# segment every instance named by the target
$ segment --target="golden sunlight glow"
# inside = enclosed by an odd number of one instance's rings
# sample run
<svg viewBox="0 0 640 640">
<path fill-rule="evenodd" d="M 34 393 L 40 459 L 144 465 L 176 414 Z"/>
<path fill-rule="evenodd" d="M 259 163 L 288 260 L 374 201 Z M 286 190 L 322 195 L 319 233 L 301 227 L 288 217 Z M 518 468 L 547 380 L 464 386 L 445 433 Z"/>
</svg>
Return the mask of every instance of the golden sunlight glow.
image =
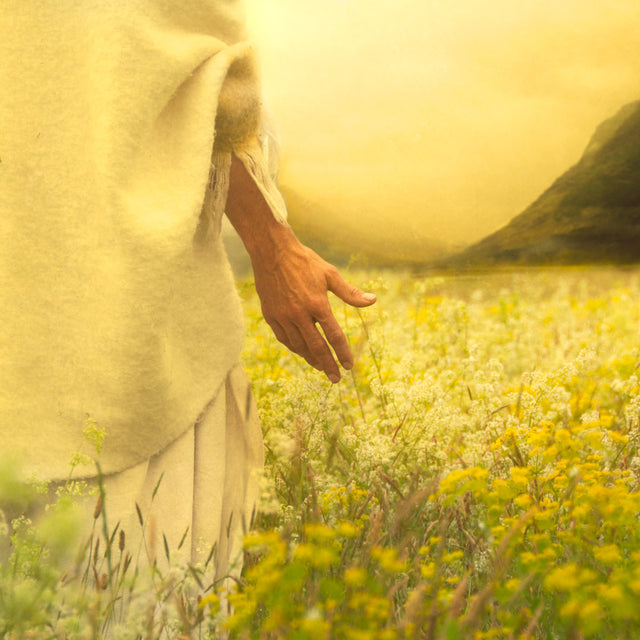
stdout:
<svg viewBox="0 0 640 640">
<path fill-rule="evenodd" d="M 249 25 L 261 59 L 266 99 L 283 138 L 284 158 L 281 183 L 325 211 L 328 222 L 347 221 L 367 227 L 405 221 L 443 242 L 468 243 L 496 229 L 522 210 L 579 158 L 595 127 L 625 103 L 640 98 L 640 2 L 625 0 L 282 0 L 247 0 Z"/>
</svg>

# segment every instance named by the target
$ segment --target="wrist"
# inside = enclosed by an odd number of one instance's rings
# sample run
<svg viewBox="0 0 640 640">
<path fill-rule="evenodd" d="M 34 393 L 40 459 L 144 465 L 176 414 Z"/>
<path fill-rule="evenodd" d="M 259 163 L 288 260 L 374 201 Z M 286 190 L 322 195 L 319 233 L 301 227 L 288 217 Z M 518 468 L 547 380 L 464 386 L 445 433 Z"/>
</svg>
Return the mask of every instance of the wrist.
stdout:
<svg viewBox="0 0 640 640">
<path fill-rule="evenodd" d="M 276 221 L 273 217 L 265 224 L 252 230 L 243 240 L 246 249 L 249 255 L 254 268 L 263 268 L 267 266 L 276 266 L 283 254 L 290 254 L 296 251 L 301 246 L 292 229 L 288 226 Z"/>
<path fill-rule="evenodd" d="M 257 185 L 239 160 L 233 155 L 231 170 L 229 192 L 226 205 L 226 214 L 242 241 L 253 263 L 263 263 L 267 261 L 273 261 L 281 251 L 290 249 L 293 244 L 299 244 L 293 232 L 289 226 L 276 220 L 268 204 L 259 189 Z"/>
</svg>

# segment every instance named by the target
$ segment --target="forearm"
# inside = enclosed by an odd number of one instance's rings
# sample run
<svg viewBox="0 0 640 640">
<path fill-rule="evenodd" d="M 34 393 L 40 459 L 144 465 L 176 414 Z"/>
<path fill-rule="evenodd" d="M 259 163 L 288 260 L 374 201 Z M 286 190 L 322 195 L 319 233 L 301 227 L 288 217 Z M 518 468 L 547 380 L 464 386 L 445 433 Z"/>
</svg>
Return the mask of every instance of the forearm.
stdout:
<svg viewBox="0 0 640 640">
<path fill-rule="evenodd" d="M 338 366 L 329 346 L 333 347 L 336 356 L 345 368 L 352 368 L 353 358 L 346 337 L 334 317 L 326 292 L 330 290 L 346 302 L 355 306 L 368 306 L 376 300 L 374 295 L 365 293 L 347 283 L 333 266 L 327 263 L 310 249 L 299 242 L 290 227 L 277 221 L 259 189 L 240 161 L 233 155 L 226 211 L 227 216 L 241 238 L 250 256 L 254 272 L 256 290 L 260 299 L 264 318 L 271 327 L 279 341 L 304 358 L 312 366 L 325 372 L 333 383 L 341 379 Z"/>
<path fill-rule="evenodd" d="M 277 262 L 281 253 L 293 245 L 298 244 L 296 237 L 290 227 L 277 221 L 274 217 L 268 205 L 256 184 L 243 165 L 234 155 L 232 159 L 229 189 L 226 207 L 226 214 L 245 246 L 253 264 L 262 266 Z"/>
</svg>

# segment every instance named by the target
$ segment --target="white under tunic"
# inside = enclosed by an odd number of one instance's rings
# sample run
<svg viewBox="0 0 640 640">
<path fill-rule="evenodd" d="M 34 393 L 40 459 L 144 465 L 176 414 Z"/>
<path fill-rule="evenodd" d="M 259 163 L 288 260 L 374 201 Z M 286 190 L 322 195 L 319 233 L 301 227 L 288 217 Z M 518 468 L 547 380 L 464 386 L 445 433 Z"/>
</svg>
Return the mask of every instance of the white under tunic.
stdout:
<svg viewBox="0 0 640 640">
<path fill-rule="evenodd" d="M 217 501 L 232 477 L 243 487 L 253 462 L 234 461 L 233 477 L 225 466 L 228 447 L 219 443 L 228 430 L 205 436 L 209 445 L 198 445 L 198 426 L 207 422 L 207 407 L 230 385 L 228 376 L 239 360 L 243 337 L 242 312 L 219 232 L 232 152 L 245 164 L 280 222 L 285 220 L 284 204 L 270 177 L 260 149 L 260 94 L 252 51 L 245 38 L 241 8 L 238 0 L 114 0 L 104 4 L 71 0 L 7 0 L 0 11 L 0 315 L 0 452 L 20 455 L 29 473 L 53 481 L 68 477 L 71 454 L 88 449 L 81 433 L 89 417 L 107 432 L 99 462 L 104 473 L 111 478 L 145 468 L 153 475 L 158 455 L 173 459 L 174 473 L 192 478 L 193 501 L 207 493 L 194 488 L 208 482 Z M 172 448 L 189 448 L 193 440 L 195 456 L 172 455 Z M 247 436 L 252 452 L 258 435 Z"/>
<path fill-rule="evenodd" d="M 249 384 L 239 364 L 229 374 L 224 384 L 204 412 L 199 422 L 155 456 L 131 468 L 103 478 L 106 503 L 104 507 L 109 535 L 116 527 L 125 532 L 127 550 L 140 562 L 158 563 L 190 561 L 203 567 L 208 560 L 207 573 L 219 579 L 240 573 L 242 554 L 242 539 L 251 524 L 259 498 L 259 477 L 264 461 L 261 429 Z M 87 513 L 93 510 L 94 504 L 87 503 Z M 166 559 L 165 540 L 171 556 Z M 97 522 L 99 532 L 103 523 Z"/>
</svg>

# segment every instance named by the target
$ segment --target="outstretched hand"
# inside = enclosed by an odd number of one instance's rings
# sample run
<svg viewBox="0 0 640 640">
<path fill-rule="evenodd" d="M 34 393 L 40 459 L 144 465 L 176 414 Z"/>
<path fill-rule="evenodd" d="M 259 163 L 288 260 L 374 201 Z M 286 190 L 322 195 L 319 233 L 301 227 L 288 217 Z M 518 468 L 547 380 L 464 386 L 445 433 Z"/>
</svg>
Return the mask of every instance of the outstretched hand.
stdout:
<svg viewBox="0 0 640 640">
<path fill-rule="evenodd" d="M 264 317 L 279 341 L 318 370 L 323 371 L 332 382 L 338 382 L 340 378 L 338 362 L 346 369 L 353 367 L 353 357 L 345 336 L 333 314 L 328 297 L 328 290 L 352 306 L 363 307 L 373 304 L 376 299 L 375 295 L 363 292 L 347 283 L 336 269 L 299 241 L 289 227 L 277 222 L 255 183 L 239 160 L 233 156 L 226 213 L 244 243 L 252 262 L 257 292 L 260 298 Z"/>
<path fill-rule="evenodd" d="M 291 231 L 283 239 L 273 260 L 253 260 L 256 289 L 261 301 L 263 315 L 279 341 L 292 351 L 301 356 L 313 367 L 325 373 L 331 382 L 336 383 L 341 379 L 337 360 L 346 370 L 353 367 L 353 357 L 345 335 L 333 314 L 327 294 L 328 290 L 347 303 L 356 307 L 365 307 L 375 303 L 375 295 L 364 292 L 346 282 L 335 267 L 326 262 L 310 249 L 299 242 Z"/>
</svg>

